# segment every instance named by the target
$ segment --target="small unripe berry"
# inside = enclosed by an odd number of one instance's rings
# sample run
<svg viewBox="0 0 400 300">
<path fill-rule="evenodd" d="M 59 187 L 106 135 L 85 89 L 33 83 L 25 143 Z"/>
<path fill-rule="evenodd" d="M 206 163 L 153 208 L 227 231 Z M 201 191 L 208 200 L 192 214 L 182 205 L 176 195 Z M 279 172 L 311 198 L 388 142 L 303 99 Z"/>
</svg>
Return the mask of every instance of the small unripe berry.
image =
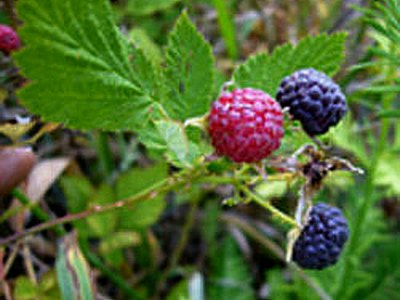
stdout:
<svg viewBox="0 0 400 300">
<path fill-rule="evenodd" d="M 20 48 L 20 40 L 16 32 L 10 27 L 6 25 L 2 24 L 0 24 L 0 49 L 3 53 L 8 54 Z"/>
</svg>

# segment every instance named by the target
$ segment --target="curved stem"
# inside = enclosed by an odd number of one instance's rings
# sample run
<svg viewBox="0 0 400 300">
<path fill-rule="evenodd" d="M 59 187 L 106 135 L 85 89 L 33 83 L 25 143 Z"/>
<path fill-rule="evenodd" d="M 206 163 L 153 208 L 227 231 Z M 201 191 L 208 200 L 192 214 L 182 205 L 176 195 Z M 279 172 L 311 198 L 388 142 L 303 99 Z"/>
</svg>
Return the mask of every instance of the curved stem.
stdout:
<svg viewBox="0 0 400 300">
<path fill-rule="evenodd" d="M 74 214 L 70 214 L 63 217 L 46 222 L 33 227 L 22 232 L 17 233 L 9 237 L 0 240 L 0 246 L 3 246 L 27 236 L 53 227 L 58 225 L 67 223 L 88 217 L 94 214 L 104 213 L 112 210 L 130 206 L 138 202 L 150 200 L 154 198 L 161 193 L 172 190 L 179 186 L 196 180 L 202 174 L 198 172 L 193 172 L 189 174 L 182 172 L 180 176 L 164 179 L 150 187 L 126 199 L 102 206 L 95 206 L 85 211 Z"/>
<path fill-rule="evenodd" d="M 273 217 L 275 217 L 284 223 L 288 224 L 295 227 L 299 227 L 299 225 L 294 219 L 287 215 L 283 213 L 272 205 L 269 201 L 266 201 L 263 199 L 258 195 L 250 191 L 246 186 L 240 185 L 239 187 L 242 192 L 248 197 L 258 204 L 266 209 L 272 213 Z"/>
<path fill-rule="evenodd" d="M 63 217 L 48 221 L 15 234 L 6 238 L 0 240 L 0 246 L 4 246 L 10 243 L 41 231 L 49 229 L 59 225 L 86 218 L 95 214 L 99 214 L 126 207 L 136 204 L 137 202 L 151 200 L 161 193 L 167 192 L 175 189 L 180 186 L 191 183 L 195 183 L 228 184 L 232 184 L 238 187 L 246 194 L 256 202 L 271 212 L 280 220 L 293 226 L 299 226 L 294 220 L 277 209 L 267 202 L 262 199 L 257 195 L 252 193 L 248 188 L 237 183 L 241 180 L 245 181 L 250 179 L 248 176 L 232 177 L 207 176 L 207 170 L 201 166 L 197 168 L 183 171 L 174 176 L 161 180 L 150 187 L 126 199 L 117 201 L 113 203 L 102 206 L 94 206 L 87 210 L 74 214 L 69 214 Z M 284 180 L 285 176 L 279 175 L 269 177 L 269 180 Z"/>
</svg>

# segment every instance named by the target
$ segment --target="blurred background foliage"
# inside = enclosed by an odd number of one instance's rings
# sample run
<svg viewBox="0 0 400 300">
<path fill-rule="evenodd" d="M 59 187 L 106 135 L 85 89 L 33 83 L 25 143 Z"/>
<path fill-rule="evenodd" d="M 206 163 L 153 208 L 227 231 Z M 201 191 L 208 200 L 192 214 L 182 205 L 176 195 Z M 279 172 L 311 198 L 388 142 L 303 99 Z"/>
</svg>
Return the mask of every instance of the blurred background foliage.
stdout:
<svg viewBox="0 0 400 300">
<path fill-rule="evenodd" d="M 274 223 L 259 207 L 251 205 L 223 206 L 221 199 L 234 198 L 231 186 L 184 188 L 177 192 L 157 195 L 155 199 L 135 206 L 74 222 L 71 226 L 76 229 L 78 238 L 62 242 L 57 250 L 50 241 L 56 239 L 55 233 L 38 234 L 23 243 L 1 252 L 6 268 L 2 275 L 11 286 L 14 299 L 59 299 L 61 291 L 56 288 L 56 282 L 63 280 L 67 289 L 74 275 L 88 283 L 78 293 L 96 293 L 96 299 L 238 299 L 400 299 L 398 284 L 400 280 L 399 230 L 400 212 L 400 126 L 399 122 L 400 2 L 396 0 L 369 1 L 365 0 L 236 0 L 232 1 L 216 0 L 113 0 L 112 4 L 115 20 L 122 32 L 154 62 L 161 65 L 167 34 L 182 11 L 186 9 L 192 20 L 212 45 L 218 69 L 218 82 L 222 84 L 229 78 L 235 65 L 258 51 L 269 51 L 288 41 L 295 43 L 307 35 L 344 31 L 348 32 L 345 62 L 336 78 L 347 95 L 351 110 L 343 123 L 323 137 L 323 141 L 333 146 L 334 152 L 366 170 L 366 176 L 335 175 L 328 178 L 316 201 L 328 202 L 343 207 L 350 224 L 351 237 L 338 264 L 324 271 L 301 271 L 284 262 L 285 231 Z M 69 157 L 62 174 L 51 179 L 40 204 L 44 210 L 59 217 L 117 200 L 141 191 L 174 172 L 156 152 L 146 151 L 133 134 L 83 133 L 71 130 L 57 130 L 47 134 L 34 145 L 41 162 L 46 160 L 52 164 L 42 172 L 53 172 L 55 167 L 54 157 Z M 0 74 L 1 122 L 5 124 L 26 113 L 18 104 L 15 91 L 22 83 L 9 61 L 2 58 Z M 282 208 L 293 207 L 299 184 L 295 182 L 290 184 L 274 183 L 257 191 Z M 1 221 L 0 236 L 8 236 L 22 221 L 16 217 L 10 222 Z M 307 141 L 306 136 L 287 137 L 284 147 L 295 149 Z M 12 23 L 12 17 L 5 0 L 0 17 L 1 23 Z M 24 215 L 26 228 L 41 221 L 36 215 Z M 10 198 L 0 204 L 2 211 L 9 209 Z M 52 267 L 58 251 L 57 266 Z M 9 141 L 6 133 L 1 140 Z M 89 274 L 89 264 L 93 271 Z"/>
</svg>

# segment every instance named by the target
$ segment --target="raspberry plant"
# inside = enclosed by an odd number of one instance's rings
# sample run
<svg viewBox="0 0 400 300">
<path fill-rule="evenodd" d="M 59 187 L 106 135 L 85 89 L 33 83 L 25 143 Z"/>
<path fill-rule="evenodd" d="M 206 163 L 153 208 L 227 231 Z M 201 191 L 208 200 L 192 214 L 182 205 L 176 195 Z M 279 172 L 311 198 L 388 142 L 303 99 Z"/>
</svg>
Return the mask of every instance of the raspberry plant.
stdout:
<svg viewBox="0 0 400 300">
<path fill-rule="evenodd" d="M 344 57 L 345 33 L 308 36 L 295 45 L 289 43 L 276 48 L 271 54 L 259 53 L 249 58 L 235 68 L 226 91 L 222 85 L 210 44 L 198 31 L 185 11 L 181 14 L 168 36 L 162 58 L 155 59 L 137 43 L 130 43 L 127 37 L 115 26 L 108 0 L 68 1 L 19 0 L 17 12 L 23 23 L 19 32 L 25 46 L 13 56 L 22 74 L 29 80 L 17 95 L 27 109 L 47 122 L 62 123 L 64 127 L 89 132 L 135 132 L 138 140 L 155 160 L 165 160 L 146 170 L 147 174 L 136 169 L 114 179 L 112 175 L 98 186 L 67 177 L 63 178 L 62 185 L 68 200 L 68 215 L 36 226 L 2 240 L 0 244 L 5 245 L 28 235 L 62 224 L 72 222 L 79 238 L 79 247 L 68 239 L 60 244 L 57 262 L 57 271 L 64 296 L 73 293 L 90 293 L 90 285 L 83 275 L 84 291 L 75 291 L 65 288 L 74 281 L 66 260 L 74 258 L 85 271 L 88 267 L 79 251 L 85 252 L 87 259 L 101 270 L 102 265 L 90 255 L 90 238 L 102 239 L 99 249 L 107 263 L 116 266 L 124 261 L 121 252 L 110 251 L 108 246 L 118 244 L 118 250 L 136 243 L 137 239 L 124 234 L 126 230 L 142 230 L 155 222 L 163 210 L 167 193 L 210 185 L 214 187 L 220 184 L 230 185 L 234 190 L 231 197 L 224 202 L 231 205 L 254 203 L 268 211 L 274 221 L 285 228 L 288 233 L 287 261 L 294 270 L 299 270 L 290 260 L 305 268 L 323 269 L 336 263 L 347 236 L 347 227 L 344 217 L 334 212 L 331 220 L 329 214 L 334 208 L 320 204 L 313 207 L 313 198 L 323 185 L 325 177 L 330 173 L 339 170 L 362 173 L 348 161 L 332 154 L 321 141 L 308 139 L 289 117 L 283 122 L 282 112 L 275 98 L 281 103 L 283 109 L 289 106 L 289 113 L 302 124 L 304 131 L 311 136 L 325 134 L 331 126 L 338 124 L 346 110 L 345 97 L 329 76 L 334 76 Z M 282 209 L 274 205 L 263 193 L 262 188 L 273 188 L 275 182 L 289 183 L 295 181 L 299 192 L 299 198 L 294 208 Z M 313 97 L 308 85 L 304 88 L 297 82 L 299 73 L 303 72 L 309 81 L 316 80 L 319 91 L 318 97 Z M 299 99 L 295 108 L 286 88 L 289 81 L 295 81 Z M 148 3 L 144 3 L 140 13 L 146 15 L 157 10 Z M 334 90 L 324 105 L 325 88 Z M 125 287 L 125 292 L 133 298 L 141 298 L 130 289 Z M 117 285 L 124 286 L 119 279 L 107 274 Z M 178 1 L 165 1 L 165 8 Z M 321 241 L 316 238 L 315 233 L 324 235 Z M 229 239 L 226 248 L 233 253 Z M 92 203 L 85 202 L 86 197 L 94 199 Z M 336 238 L 336 228 L 343 237 Z M 245 127 L 255 129 L 247 134 Z M 310 97 L 321 102 L 311 103 Z M 316 146 L 308 144 L 317 141 Z"/>
</svg>

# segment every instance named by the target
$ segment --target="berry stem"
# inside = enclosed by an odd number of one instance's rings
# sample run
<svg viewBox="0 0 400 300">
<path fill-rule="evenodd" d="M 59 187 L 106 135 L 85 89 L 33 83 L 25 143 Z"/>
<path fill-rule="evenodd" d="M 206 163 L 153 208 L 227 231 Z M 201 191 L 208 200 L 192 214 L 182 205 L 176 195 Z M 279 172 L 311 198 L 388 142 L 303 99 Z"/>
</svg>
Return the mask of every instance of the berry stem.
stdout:
<svg viewBox="0 0 400 300">
<path fill-rule="evenodd" d="M 150 201 L 161 193 L 168 192 L 188 184 L 202 183 L 215 184 L 232 184 L 247 195 L 251 199 L 271 212 L 276 217 L 283 222 L 294 226 L 299 227 L 296 221 L 289 216 L 283 213 L 259 196 L 251 192 L 244 184 L 252 179 L 252 177 L 244 174 L 230 177 L 210 175 L 203 164 L 194 169 L 184 170 L 158 182 L 149 188 L 127 198 L 107 205 L 90 207 L 90 209 L 73 214 L 69 214 L 63 217 L 51 220 L 49 219 L 42 223 L 8 237 L 0 239 L 0 247 L 21 239 L 27 236 L 62 225 L 63 224 L 86 218 L 95 214 L 99 214 L 130 206 L 142 201 Z M 274 181 L 285 180 L 287 174 L 278 174 L 269 176 L 269 181 Z M 29 202 L 25 200 L 20 193 L 15 195 L 23 199 L 24 206 Z M 42 216 L 42 211 L 35 210 L 33 211 Z"/>
<path fill-rule="evenodd" d="M 297 205 L 295 215 L 295 219 L 297 223 L 302 225 L 306 223 L 308 213 L 312 205 L 312 198 L 313 194 L 312 190 L 309 185 L 309 183 L 307 183 L 301 188 L 300 195 Z"/>
<path fill-rule="evenodd" d="M 275 217 L 284 223 L 288 224 L 294 227 L 299 227 L 299 224 L 294 219 L 287 215 L 282 212 L 273 206 L 270 202 L 263 199 L 258 195 L 250 191 L 250 189 L 243 185 L 240 185 L 240 190 L 248 197 L 258 204 L 266 209 L 272 213 L 273 217 Z"/>
</svg>

